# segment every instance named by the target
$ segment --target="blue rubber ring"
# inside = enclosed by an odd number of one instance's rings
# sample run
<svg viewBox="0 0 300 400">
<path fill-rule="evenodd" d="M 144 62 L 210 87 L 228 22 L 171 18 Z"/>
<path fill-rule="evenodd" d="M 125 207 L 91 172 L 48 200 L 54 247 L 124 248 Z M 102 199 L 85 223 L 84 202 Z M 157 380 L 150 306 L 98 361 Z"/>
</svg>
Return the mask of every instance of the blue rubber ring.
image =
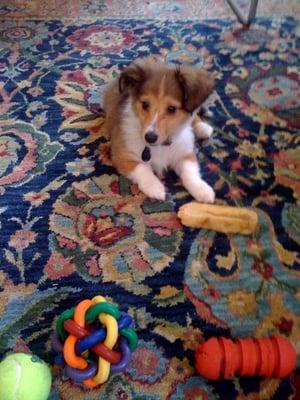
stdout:
<svg viewBox="0 0 300 400">
<path fill-rule="evenodd" d="M 102 343 L 106 336 L 106 329 L 104 328 L 100 328 L 100 329 L 92 333 L 88 336 L 81 340 L 77 343 L 75 348 L 78 355 L 82 354 L 84 352 L 99 343 Z M 129 327 L 132 323 L 132 319 L 129 315 L 125 314 L 123 314 L 118 321 L 118 330 L 120 331 L 125 328 Z"/>
</svg>

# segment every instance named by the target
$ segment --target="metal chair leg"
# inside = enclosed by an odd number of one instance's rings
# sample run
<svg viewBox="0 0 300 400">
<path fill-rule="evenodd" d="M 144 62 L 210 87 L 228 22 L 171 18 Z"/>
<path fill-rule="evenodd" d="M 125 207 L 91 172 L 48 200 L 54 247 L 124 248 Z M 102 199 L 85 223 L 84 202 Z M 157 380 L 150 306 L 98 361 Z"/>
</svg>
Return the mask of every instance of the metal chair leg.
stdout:
<svg viewBox="0 0 300 400">
<path fill-rule="evenodd" d="M 234 0 L 227 0 L 227 2 L 237 17 L 240 23 L 244 24 L 243 25 L 248 27 L 253 21 L 256 15 L 258 0 L 251 0 L 250 7 L 248 15 L 248 17 L 246 18 L 238 7 L 234 2 Z"/>
</svg>

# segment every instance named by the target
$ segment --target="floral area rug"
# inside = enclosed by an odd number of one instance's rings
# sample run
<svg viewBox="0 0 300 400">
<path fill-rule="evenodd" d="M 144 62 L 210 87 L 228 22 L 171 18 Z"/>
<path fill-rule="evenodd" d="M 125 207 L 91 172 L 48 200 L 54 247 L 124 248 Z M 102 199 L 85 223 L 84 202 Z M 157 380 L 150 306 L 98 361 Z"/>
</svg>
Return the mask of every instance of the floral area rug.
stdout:
<svg viewBox="0 0 300 400">
<path fill-rule="evenodd" d="M 101 17 L 125 18 L 132 18 L 187 19 L 227 18 L 234 19 L 235 17 L 226 0 L 141 0 L 66 0 L 62 1 L 56 0 L 6 0 L 0 4 L 0 16 L 7 18 L 22 19 L 26 18 L 41 19 L 55 19 L 94 20 Z M 288 0 L 284 1 L 272 0 L 258 0 L 257 15 L 271 18 L 285 16 L 293 16 L 300 19 L 300 0 Z M 233 0 L 246 15 L 249 9 L 249 0 Z"/>
<path fill-rule="evenodd" d="M 194 372 L 194 352 L 198 344 L 212 335 L 256 336 L 279 333 L 291 340 L 299 354 L 300 346 L 299 268 L 300 264 L 300 68 L 300 29 L 295 20 L 287 18 L 279 21 L 260 20 L 248 30 L 243 30 L 236 23 L 214 20 L 207 22 L 174 22 L 106 19 L 90 24 L 69 24 L 58 21 L 2 21 L 0 31 L 0 239 L 0 354 L 10 351 L 33 352 L 51 364 L 54 377 L 51 400 L 140 399 L 295 399 L 299 379 L 296 375 L 284 380 L 250 378 L 213 382 L 205 381 Z M 217 202 L 255 208 L 259 216 L 259 229 L 253 236 L 227 235 L 183 228 L 176 216 L 179 206 L 191 200 L 172 173 L 167 175 L 168 200 L 162 203 L 149 201 L 127 180 L 116 173 L 109 161 L 109 138 L 103 130 L 103 116 L 99 111 L 102 87 L 133 59 L 150 54 L 158 54 L 173 64 L 188 63 L 216 71 L 218 76 L 217 88 L 206 105 L 213 113 L 214 136 L 207 144 L 198 143 L 199 159 L 204 177 L 216 190 Z M 87 391 L 67 380 L 62 370 L 53 366 L 54 353 L 51 348 L 51 337 L 60 312 L 95 294 L 102 294 L 132 316 L 139 338 L 139 345 L 126 372 L 114 375 L 99 389 Z"/>
</svg>

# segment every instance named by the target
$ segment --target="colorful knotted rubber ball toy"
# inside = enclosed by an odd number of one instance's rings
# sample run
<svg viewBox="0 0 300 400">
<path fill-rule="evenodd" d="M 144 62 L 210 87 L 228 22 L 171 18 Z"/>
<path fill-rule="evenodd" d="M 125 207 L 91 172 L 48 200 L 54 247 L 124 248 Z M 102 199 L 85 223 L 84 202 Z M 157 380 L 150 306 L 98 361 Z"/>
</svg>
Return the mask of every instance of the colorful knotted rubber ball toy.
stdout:
<svg viewBox="0 0 300 400">
<path fill-rule="evenodd" d="M 131 327 L 132 323 L 132 319 L 127 313 L 121 313 L 115 305 L 107 302 L 103 296 L 96 296 L 91 300 L 87 299 L 82 301 L 73 309 L 64 311 L 60 316 L 57 322 L 56 331 L 53 337 L 53 348 L 58 354 L 54 362 L 59 365 L 66 365 L 66 372 L 69 378 L 78 383 L 82 383 L 89 388 L 93 388 L 107 381 L 111 372 L 121 372 L 125 370 L 130 361 L 131 354 L 137 347 L 138 339 L 135 332 Z"/>
</svg>

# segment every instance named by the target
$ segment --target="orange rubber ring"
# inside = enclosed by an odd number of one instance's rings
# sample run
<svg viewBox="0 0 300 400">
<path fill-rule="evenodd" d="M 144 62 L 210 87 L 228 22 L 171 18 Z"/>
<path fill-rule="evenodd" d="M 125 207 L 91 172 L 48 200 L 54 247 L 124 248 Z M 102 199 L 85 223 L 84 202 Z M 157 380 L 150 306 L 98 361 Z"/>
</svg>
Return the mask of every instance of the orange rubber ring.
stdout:
<svg viewBox="0 0 300 400">
<path fill-rule="evenodd" d="M 94 303 L 90 300 L 87 299 L 80 302 L 75 309 L 74 314 L 74 320 L 80 327 L 84 328 L 85 326 L 85 315 L 87 311 L 93 304 Z"/>
<path fill-rule="evenodd" d="M 88 365 L 87 361 L 82 357 L 78 357 L 75 352 L 75 348 L 77 339 L 74 335 L 69 335 L 64 344 L 64 352 L 63 350 L 65 360 L 67 364 L 71 367 L 79 369 L 85 369 Z M 84 327 L 85 325 L 85 314 L 92 304 L 93 304 L 91 300 L 84 300 L 79 303 L 75 309 L 74 316 L 74 320 L 79 326 Z"/>
<path fill-rule="evenodd" d="M 75 347 L 77 340 L 76 336 L 70 335 L 66 340 L 64 344 L 64 348 L 63 351 L 65 360 L 67 364 L 71 367 L 79 369 L 85 369 L 88 365 L 87 361 L 83 358 L 82 357 L 78 357 L 75 352 Z"/>
<path fill-rule="evenodd" d="M 98 383 L 95 382 L 94 379 L 87 379 L 89 380 L 84 380 L 83 382 L 86 386 L 87 387 L 91 389 L 96 388 L 94 387 L 98 386 Z"/>
</svg>

